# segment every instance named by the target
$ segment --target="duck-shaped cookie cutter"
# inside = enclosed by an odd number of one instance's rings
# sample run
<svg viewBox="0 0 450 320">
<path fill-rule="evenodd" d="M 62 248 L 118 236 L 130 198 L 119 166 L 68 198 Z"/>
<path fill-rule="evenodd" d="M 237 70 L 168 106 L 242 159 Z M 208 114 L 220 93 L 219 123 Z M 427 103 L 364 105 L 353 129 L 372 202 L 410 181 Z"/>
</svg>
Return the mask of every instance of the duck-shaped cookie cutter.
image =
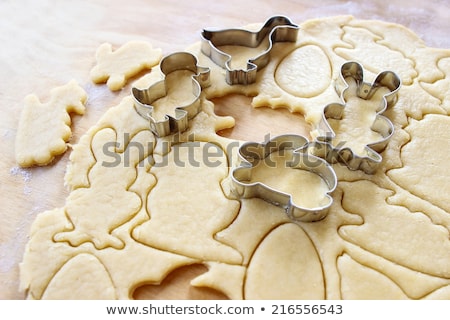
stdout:
<svg viewBox="0 0 450 320">
<path fill-rule="evenodd" d="M 134 101 L 135 110 L 144 118 L 150 121 L 150 128 L 155 135 L 159 137 L 163 137 L 172 134 L 185 131 L 189 125 L 189 119 L 192 119 L 201 109 L 201 104 L 200 97 L 202 89 L 210 85 L 210 69 L 205 67 L 201 67 L 197 65 L 197 58 L 189 52 L 175 52 L 161 59 L 160 68 L 165 77 L 172 72 L 180 70 L 187 70 L 193 72 L 192 81 L 192 91 L 194 98 L 192 102 L 175 108 L 173 116 L 166 114 L 161 121 L 153 117 L 154 106 L 152 104 L 157 100 L 167 95 L 168 92 L 166 79 L 155 83 L 145 89 L 132 88 L 132 94 Z"/>
<path fill-rule="evenodd" d="M 256 72 L 266 66 L 270 60 L 270 52 L 275 42 L 296 42 L 299 27 L 288 18 L 283 16 L 273 16 L 266 21 L 262 28 L 258 31 L 254 32 L 242 29 L 226 29 L 214 31 L 204 29 L 201 35 L 201 49 L 202 53 L 209 57 L 213 62 L 226 70 L 226 81 L 229 85 L 240 84 L 247 85 L 256 82 Z M 231 65 L 232 56 L 219 49 L 220 46 L 231 45 L 255 48 L 259 46 L 268 36 L 268 44 L 266 49 L 259 55 L 247 61 L 247 69 L 232 69 Z"/>
</svg>

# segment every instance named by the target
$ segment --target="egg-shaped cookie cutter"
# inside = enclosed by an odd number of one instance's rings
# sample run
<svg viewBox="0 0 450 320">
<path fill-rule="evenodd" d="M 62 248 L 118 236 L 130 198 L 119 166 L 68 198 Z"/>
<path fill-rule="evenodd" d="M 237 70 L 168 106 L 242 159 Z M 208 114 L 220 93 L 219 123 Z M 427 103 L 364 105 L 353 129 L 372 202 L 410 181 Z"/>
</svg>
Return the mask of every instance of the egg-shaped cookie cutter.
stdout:
<svg viewBox="0 0 450 320">
<path fill-rule="evenodd" d="M 238 198 L 260 198 L 274 205 L 284 208 L 286 213 L 291 220 L 305 222 L 313 222 L 325 218 L 334 199 L 329 195 L 334 191 L 337 185 L 337 177 L 331 165 L 324 160 L 320 158 L 302 151 L 308 144 L 308 139 L 299 135 L 287 134 L 277 136 L 264 143 L 247 142 L 240 146 L 239 151 L 240 162 L 238 166 L 232 170 L 231 175 L 232 184 L 231 189 L 233 195 Z M 275 189 L 261 182 L 254 182 L 250 183 L 253 167 L 261 161 L 265 161 L 273 152 L 282 152 L 286 159 L 286 165 L 293 169 L 307 170 L 319 176 L 326 183 L 328 190 L 325 196 L 327 199 L 327 204 L 309 208 L 296 204 L 293 200 L 292 195 Z"/>
</svg>

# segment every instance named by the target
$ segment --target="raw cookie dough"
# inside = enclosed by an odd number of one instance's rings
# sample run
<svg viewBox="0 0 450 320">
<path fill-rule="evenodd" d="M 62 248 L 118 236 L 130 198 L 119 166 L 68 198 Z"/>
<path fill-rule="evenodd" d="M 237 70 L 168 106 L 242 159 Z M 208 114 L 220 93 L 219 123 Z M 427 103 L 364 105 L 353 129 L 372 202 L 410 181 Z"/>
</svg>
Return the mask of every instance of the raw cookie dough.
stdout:
<svg viewBox="0 0 450 320">
<path fill-rule="evenodd" d="M 182 134 L 160 138 L 153 137 L 146 122 L 134 112 L 132 99 L 128 96 L 117 106 L 110 109 L 96 125 L 90 129 L 73 151 L 65 182 L 72 190 L 64 207 L 40 214 L 34 223 L 21 267 L 21 285 L 31 299 L 56 298 L 132 298 L 135 288 L 148 284 L 158 285 L 167 274 L 183 265 L 204 264 L 209 270 L 191 281 L 192 285 L 213 288 L 235 299 L 450 299 L 450 214 L 445 192 L 450 189 L 450 179 L 444 179 L 449 151 L 449 88 L 443 85 L 450 77 L 450 70 L 445 67 L 450 57 L 450 50 L 429 48 L 415 35 L 404 27 L 379 21 L 357 20 L 349 15 L 301 22 L 297 43 L 276 43 L 273 49 L 270 63 L 258 73 L 256 83 L 249 86 L 227 86 L 223 71 L 202 54 L 198 43 L 187 49 L 199 57 L 199 65 L 211 67 L 211 86 L 202 93 L 202 110 L 190 123 L 190 129 Z M 363 64 L 369 83 L 379 71 L 390 70 L 396 72 L 403 82 L 396 104 L 384 114 L 395 124 L 395 133 L 383 154 L 383 162 L 375 174 L 369 175 L 361 171 L 351 171 L 339 164 L 334 165 L 339 181 L 328 216 L 315 223 L 292 223 L 280 208 L 256 198 L 237 201 L 226 198 L 226 178 L 237 163 L 236 149 L 242 142 L 218 136 L 215 132 L 233 126 L 232 118 L 216 116 L 210 100 L 233 92 L 253 97 L 252 106 L 282 107 L 304 114 L 313 131 L 319 130 L 324 105 L 340 101 L 333 84 L 343 62 L 349 58 Z M 134 85 L 143 88 L 159 80 L 157 71 L 138 80 Z M 80 272 L 91 276 L 83 276 L 81 281 L 72 281 Z M 232 58 L 238 64 L 239 57 Z"/>
<path fill-rule="evenodd" d="M 96 83 L 106 83 L 110 90 L 115 91 L 122 89 L 125 86 L 127 79 L 146 69 L 150 69 L 159 63 L 162 53 L 160 49 L 153 49 L 149 43 L 141 41 L 130 41 L 113 52 L 111 44 L 107 43 L 102 44 L 97 50 L 96 55 L 97 65 L 91 71 L 91 79 Z"/>
<path fill-rule="evenodd" d="M 75 80 L 71 80 L 68 84 L 52 89 L 50 93 L 50 100 L 46 103 L 41 103 L 36 95 L 28 95 L 25 99 L 25 105 L 22 111 L 19 123 L 16 137 L 15 152 L 16 160 L 21 167 L 29 167 L 35 165 L 47 165 L 57 156 L 63 153 L 67 150 L 67 143 L 71 136 L 71 130 L 70 126 L 71 122 L 70 113 L 75 113 L 81 115 L 85 112 L 85 103 L 87 96 L 84 90 L 79 86 Z"/>
</svg>

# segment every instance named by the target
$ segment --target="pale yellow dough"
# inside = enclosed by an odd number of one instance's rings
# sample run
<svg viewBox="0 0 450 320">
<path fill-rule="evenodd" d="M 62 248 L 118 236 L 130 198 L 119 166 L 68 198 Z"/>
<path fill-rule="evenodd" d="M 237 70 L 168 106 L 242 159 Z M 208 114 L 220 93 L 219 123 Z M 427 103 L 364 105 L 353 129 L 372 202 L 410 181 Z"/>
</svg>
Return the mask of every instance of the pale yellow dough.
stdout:
<svg viewBox="0 0 450 320">
<path fill-rule="evenodd" d="M 180 135 L 158 138 L 152 135 L 147 122 L 134 111 L 132 97 L 127 97 L 117 106 L 110 109 L 96 125 L 91 128 L 73 149 L 65 180 L 71 192 L 64 207 L 41 213 L 34 223 L 21 267 L 21 286 L 31 299 L 59 298 L 122 299 L 132 298 L 134 289 L 144 284 L 158 284 L 172 271 L 182 266 L 204 264 L 209 270 L 191 281 L 191 285 L 212 288 L 234 299 L 450 299 L 450 221 L 448 165 L 450 126 L 448 110 L 450 69 L 441 67 L 450 65 L 450 50 L 429 48 L 415 35 L 404 27 L 377 21 L 359 20 L 346 16 L 306 21 L 301 23 L 297 43 L 277 43 L 273 49 L 270 63 L 258 73 L 256 83 L 248 86 L 230 86 L 226 84 L 223 70 L 202 54 L 198 42 L 187 50 L 198 56 L 199 64 L 211 68 L 211 86 L 201 93 L 202 111 L 191 120 L 189 130 Z M 387 70 L 395 71 L 403 81 L 396 104 L 385 113 L 395 126 L 395 132 L 383 154 L 383 162 L 374 175 L 368 175 L 361 171 L 351 171 L 339 164 L 334 165 L 339 181 L 327 218 L 313 223 L 292 223 L 281 208 L 256 198 L 238 200 L 227 198 L 231 168 L 237 165 L 237 148 L 242 142 L 218 136 L 216 131 L 234 126 L 233 118 L 216 116 L 210 99 L 232 93 L 253 96 L 252 106 L 285 107 L 304 114 L 312 129 L 311 136 L 323 129 L 322 121 L 323 109 L 328 103 L 343 103 L 333 87 L 342 63 L 350 58 L 364 65 L 366 81 L 371 82 L 377 73 Z M 380 96 L 376 96 L 361 115 L 357 110 L 347 119 L 330 123 L 337 134 L 360 148 L 380 137 L 369 129 Z M 157 103 L 163 113 L 169 113 L 183 97 L 170 95 Z M 156 67 L 150 74 L 136 81 L 134 86 L 144 88 L 162 79 Z M 249 53 L 245 49 L 226 48 L 239 56 L 233 58 L 233 65 L 242 65 Z M 126 59 L 124 64 L 110 63 L 119 70 L 128 70 L 135 65 Z M 346 98 L 350 108 L 360 104 L 350 95 Z M 282 186 L 286 186 L 283 181 L 267 177 Z M 261 168 L 261 176 L 268 174 Z"/>
<path fill-rule="evenodd" d="M 115 91 L 122 89 L 125 86 L 127 79 L 146 69 L 150 69 L 159 63 L 162 54 L 161 49 L 154 49 L 149 43 L 141 41 L 130 41 L 113 52 L 112 44 L 106 43 L 102 44 L 97 50 L 96 55 L 97 65 L 91 71 L 91 79 L 96 83 L 102 83 L 106 82 L 110 90 Z"/>
<path fill-rule="evenodd" d="M 249 183 L 261 183 L 283 193 L 291 195 L 293 204 L 300 207 L 310 209 L 327 206 L 329 202 L 326 196 L 330 188 L 326 183 L 319 175 L 304 169 L 297 169 L 287 166 L 285 157 L 278 152 L 274 152 L 270 156 L 253 167 L 250 180 L 244 182 Z"/>
<path fill-rule="evenodd" d="M 41 103 L 36 95 L 29 95 L 25 98 L 24 105 L 19 122 L 15 146 L 15 155 L 17 163 L 23 167 L 29 167 L 35 165 L 47 165 L 57 156 L 63 153 L 67 150 L 67 143 L 71 136 L 71 122 L 70 113 L 75 113 L 81 115 L 85 112 L 85 103 L 87 99 L 86 92 L 78 84 L 74 79 L 65 85 L 52 89 L 50 93 L 50 97 L 49 101 L 45 103 Z"/>
</svg>

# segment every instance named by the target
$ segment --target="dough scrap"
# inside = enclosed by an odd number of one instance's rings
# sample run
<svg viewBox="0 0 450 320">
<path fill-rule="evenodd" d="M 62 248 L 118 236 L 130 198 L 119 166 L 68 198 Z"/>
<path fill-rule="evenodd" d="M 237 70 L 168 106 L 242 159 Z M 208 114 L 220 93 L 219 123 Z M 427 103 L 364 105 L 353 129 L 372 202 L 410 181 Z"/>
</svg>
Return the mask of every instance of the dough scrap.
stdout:
<svg viewBox="0 0 450 320">
<path fill-rule="evenodd" d="M 25 105 L 20 117 L 15 145 L 15 154 L 16 160 L 21 167 L 28 167 L 36 165 L 43 166 L 48 164 L 53 161 L 55 157 L 64 153 L 67 149 L 67 143 L 71 136 L 71 130 L 70 126 L 71 122 L 70 113 L 75 113 L 83 116 L 85 109 L 85 103 L 87 99 L 86 92 L 78 84 L 74 79 L 65 85 L 51 89 L 49 102 L 41 103 L 36 95 L 28 95 L 25 99 L 24 103 Z"/>
<path fill-rule="evenodd" d="M 130 41 L 114 51 L 111 44 L 107 43 L 102 44 L 97 50 L 96 55 L 97 65 L 91 71 L 91 78 L 94 83 L 106 83 L 108 87 L 111 91 L 116 91 L 122 89 L 129 78 L 136 75 L 140 72 L 146 69 L 150 69 L 159 63 L 162 56 L 162 49 L 153 49 L 149 43 L 141 41 Z"/>
<path fill-rule="evenodd" d="M 297 43 L 278 43 L 274 46 L 270 63 L 258 73 L 256 83 L 249 86 L 228 86 L 224 79 L 224 71 L 202 54 L 198 43 L 187 49 L 198 57 L 199 65 L 211 68 L 211 86 L 201 94 L 202 110 L 191 122 L 189 130 L 181 134 L 162 138 L 153 138 L 146 122 L 134 112 L 132 99 L 127 97 L 117 106 L 109 109 L 99 122 L 91 128 L 74 148 L 66 179 L 71 192 L 64 207 L 39 214 L 34 223 L 21 267 L 21 286 L 31 299 L 72 297 L 68 287 L 90 290 L 93 282 L 100 281 L 104 290 L 94 298 L 102 298 L 103 294 L 121 299 L 130 299 L 135 289 L 144 284 L 158 284 L 172 271 L 182 266 L 204 264 L 209 270 L 191 281 L 191 285 L 213 288 L 235 299 L 450 299 L 450 213 L 445 196 L 435 190 L 448 190 L 448 179 L 443 179 L 450 149 L 448 142 L 450 91 L 448 87 L 450 50 L 428 48 L 416 35 L 402 26 L 378 21 L 358 20 L 349 16 L 310 20 L 301 24 Z M 284 107 L 303 114 L 311 126 L 312 135 L 319 128 L 324 106 L 340 100 L 333 87 L 333 79 L 338 77 L 341 64 L 349 58 L 359 61 L 368 72 L 368 83 L 378 72 L 390 69 L 400 76 L 404 85 L 399 91 L 397 103 L 385 113 L 395 126 L 395 132 L 383 154 L 383 162 L 375 174 L 368 175 L 361 171 L 351 171 L 339 164 L 334 165 L 339 182 L 327 217 L 319 222 L 293 224 L 280 208 L 260 199 L 242 199 L 238 202 L 227 198 L 227 175 L 238 162 L 236 150 L 242 142 L 218 136 L 216 131 L 233 126 L 233 118 L 216 116 L 211 99 L 234 93 L 253 96 L 252 106 Z M 75 267 L 84 263 L 94 277 L 75 284 L 70 280 L 79 272 Z M 157 71 L 137 80 L 134 85 L 143 88 L 159 80 Z M 234 49 L 234 64 L 249 57 L 249 53 Z M 218 166 L 195 165 L 205 160 L 220 161 Z M 111 204 L 96 200 L 95 196 L 108 198 Z M 116 165 L 102 166 L 102 162 L 116 160 Z M 183 169 L 176 161 L 188 163 Z M 111 148 L 102 148 L 107 142 Z"/>
</svg>

